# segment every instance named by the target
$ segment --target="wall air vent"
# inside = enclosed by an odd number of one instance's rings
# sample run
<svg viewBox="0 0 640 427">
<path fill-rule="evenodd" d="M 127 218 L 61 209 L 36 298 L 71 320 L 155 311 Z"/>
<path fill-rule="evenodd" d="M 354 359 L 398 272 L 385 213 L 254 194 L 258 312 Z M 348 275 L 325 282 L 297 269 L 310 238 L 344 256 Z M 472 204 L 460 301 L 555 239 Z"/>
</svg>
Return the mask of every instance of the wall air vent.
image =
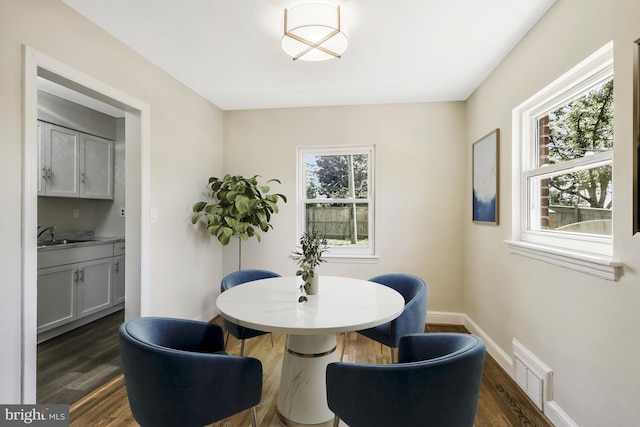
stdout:
<svg viewBox="0 0 640 427">
<path fill-rule="evenodd" d="M 517 383 L 540 409 L 544 412 L 544 402 L 552 400 L 552 370 L 514 338 L 512 342 L 514 352 L 515 364 L 515 379 Z"/>
</svg>

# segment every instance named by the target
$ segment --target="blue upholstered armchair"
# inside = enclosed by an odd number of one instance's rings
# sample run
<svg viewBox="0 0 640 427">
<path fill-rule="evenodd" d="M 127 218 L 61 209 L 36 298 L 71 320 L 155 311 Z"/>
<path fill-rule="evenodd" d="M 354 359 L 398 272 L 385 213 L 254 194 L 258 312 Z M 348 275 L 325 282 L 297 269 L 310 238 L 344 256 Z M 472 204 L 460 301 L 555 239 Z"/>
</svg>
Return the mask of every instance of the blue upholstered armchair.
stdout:
<svg viewBox="0 0 640 427">
<path fill-rule="evenodd" d="M 338 426 L 338 418 L 342 419 L 351 427 L 421 426 L 426 427 L 472 427 L 477 407 L 485 355 L 485 344 L 480 338 L 468 334 L 446 333 L 425 333 L 405 336 L 399 342 L 398 363 L 380 365 L 345 363 L 338 362 L 328 365 L 326 373 L 328 406 L 336 415 L 334 426 Z"/>
<path fill-rule="evenodd" d="M 390 363 L 394 362 L 394 353 L 393 349 L 398 347 L 400 339 L 404 335 L 424 332 L 426 322 L 428 295 L 428 286 L 421 278 L 407 274 L 385 274 L 373 278 L 369 280 L 392 288 L 400 293 L 403 297 L 405 301 L 405 307 L 400 316 L 388 323 L 369 329 L 359 331 L 357 332 L 382 344 L 390 347 Z"/>
<path fill-rule="evenodd" d="M 241 270 L 231 273 L 224 277 L 221 283 L 221 293 L 235 286 L 245 283 L 257 280 L 276 277 L 280 277 L 280 275 L 271 271 L 255 269 L 251 269 L 247 270 Z M 251 338 L 269 333 L 264 331 L 260 331 L 238 325 L 230 321 L 223 319 L 225 329 L 235 337 L 241 341 L 241 351 L 240 353 L 243 357 L 245 346 L 245 340 Z M 273 337 L 272 339 L 272 346 L 273 344 Z"/>
<path fill-rule="evenodd" d="M 256 427 L 255 406 L 261 401 L 262 387 L 262 363 L 257 359 L 226 355 L 223 351 L 224 341 L 222 328 L 218 325 L 195 321 L 168 318 L 145 317 L 129 320 L 119 327 L 119 343 L 126 388 L 133 417 L 143 427 L 203 426 L 228 417 L 250 408 L 252 426 Z"/>
</svg>

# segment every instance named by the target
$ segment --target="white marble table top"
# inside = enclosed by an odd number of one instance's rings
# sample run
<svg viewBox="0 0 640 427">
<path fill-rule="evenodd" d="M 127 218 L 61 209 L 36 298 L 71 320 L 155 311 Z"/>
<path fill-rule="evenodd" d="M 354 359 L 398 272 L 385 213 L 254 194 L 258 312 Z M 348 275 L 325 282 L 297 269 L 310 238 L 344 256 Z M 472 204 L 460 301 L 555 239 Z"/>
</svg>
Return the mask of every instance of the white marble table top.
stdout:
<svg viewBox="0 0 640 427">
<path fill-rule="evenodd" d="M 404 308 L 404 299 L 398 292 L 386 286 L 364 280 L 331 276 L 319 276 L 319 294 L 308 296 L 308 301 L 301 303 L 297 301 L 300 294 L 299 287 L 303 280 L 295 276 L 289 276 L 258 280 L 236 286 L 220 294 L 215 302 L 222 316 L 236 324 L 258 330 L 296 335 L 329 334 L 360 330 L 380 325 L 394 319 L 401 314 Z"/>
</svg>

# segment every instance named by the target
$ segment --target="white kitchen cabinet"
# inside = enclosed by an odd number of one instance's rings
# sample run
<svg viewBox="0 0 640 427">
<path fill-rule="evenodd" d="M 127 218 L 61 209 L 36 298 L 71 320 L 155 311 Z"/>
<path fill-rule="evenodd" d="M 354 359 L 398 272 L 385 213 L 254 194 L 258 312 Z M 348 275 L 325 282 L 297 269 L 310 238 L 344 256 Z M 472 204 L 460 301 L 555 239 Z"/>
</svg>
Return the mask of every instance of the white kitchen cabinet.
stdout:
<svg viewBox="0 0 640 427">
<path fill-rule="evenodd" d="M 114 266 L 114 242 L 109 243 L 70 247 L 38 252 L 38 279 L 37 286 L 38 296 L 37 300 L 38 306 L 38 333 L 48 331 L 73 322 L 73 324 L 65 326 L 67 330 L 87 316 L 90 320 L 92 315 L 100 316 L 99 312 L 104 311 L 113 307 L 113 287 L 115 279 Z M 49 335 L 57 331 L 50 331 Z"/>
<path fill-rule="evenodd" d="M 70 322 L 76 319 L 76 313 L 75 304 L 76 295 L 75 288 L 77 269 L 75 264 L 46 268 L 38 269 L 37 321 L 38 327 L 38 333 L 52 329 Z"/>
<path fill-rule="evenodd" d="M 80 133 L 69 129 L 47 123 L 39 122 L 39 170 L 39 195 L 55 197 L 79 197 L 79 170 L 80 148 Z"/>
<path fill-rule="evenodd" d="M 125 301 L 125 242 L 114 243 L 114 256 L 113 261 L 114 269 L 114 273 L 112 291 L 112 301 L 114 305 Z"/>
<path fill-rule="evenodd" d="M 114 145 L 112 141 L 92 135 L 81 134 L 80 157 L 80 192 L 79 197 L 83 198 L 100 199 L 113 199 Z"/>
<path fill-rule="evenodd" d="M 38 137 L 38 141 L 37 170 L 39 175 L 37 181 L 37 192 L 39 196 L 45 195 L 46 187 L 47 168 L 46 165 L 46 141 L 48 128 L 47 124 L 42 122 L 38 121 L 37 125 Z"/>
<path fill-rule="evenodd" d="M 99 199 L 113 199 L 114 147 L 113 141 L 39 121 L 38 125 L 39 147 L 39 165 L 38 196 L 65 197 Z"/>
<path fill-rule="evenodd" d="M 78 264 L 77 299 L 77 317 L 81 318 L 110 307 L 112 303 L 111 295 L 112 291 L 113 258 L 104 258 L 106 259 L 94 260 Z"/>
</svg>

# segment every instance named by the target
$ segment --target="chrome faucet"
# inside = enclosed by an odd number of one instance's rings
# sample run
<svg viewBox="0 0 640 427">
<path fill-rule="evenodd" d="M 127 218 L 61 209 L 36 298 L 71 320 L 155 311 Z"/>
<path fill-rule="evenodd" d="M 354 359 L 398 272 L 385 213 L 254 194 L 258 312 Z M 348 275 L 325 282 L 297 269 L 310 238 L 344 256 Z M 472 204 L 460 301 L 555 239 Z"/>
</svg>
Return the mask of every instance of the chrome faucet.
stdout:
<svg viewBox="0 0 640 427">
<path fill-rule="evenodd" d="M 46 231 L 50 231 L 51 238 L 52 242 L 56 240 L 54 234 L 55 226 L 49 226 L 47 227 L 38 227 L 38 231 L 37 238 L 39 239 L 43 233 L 44 234 Z"/>
</svg>

